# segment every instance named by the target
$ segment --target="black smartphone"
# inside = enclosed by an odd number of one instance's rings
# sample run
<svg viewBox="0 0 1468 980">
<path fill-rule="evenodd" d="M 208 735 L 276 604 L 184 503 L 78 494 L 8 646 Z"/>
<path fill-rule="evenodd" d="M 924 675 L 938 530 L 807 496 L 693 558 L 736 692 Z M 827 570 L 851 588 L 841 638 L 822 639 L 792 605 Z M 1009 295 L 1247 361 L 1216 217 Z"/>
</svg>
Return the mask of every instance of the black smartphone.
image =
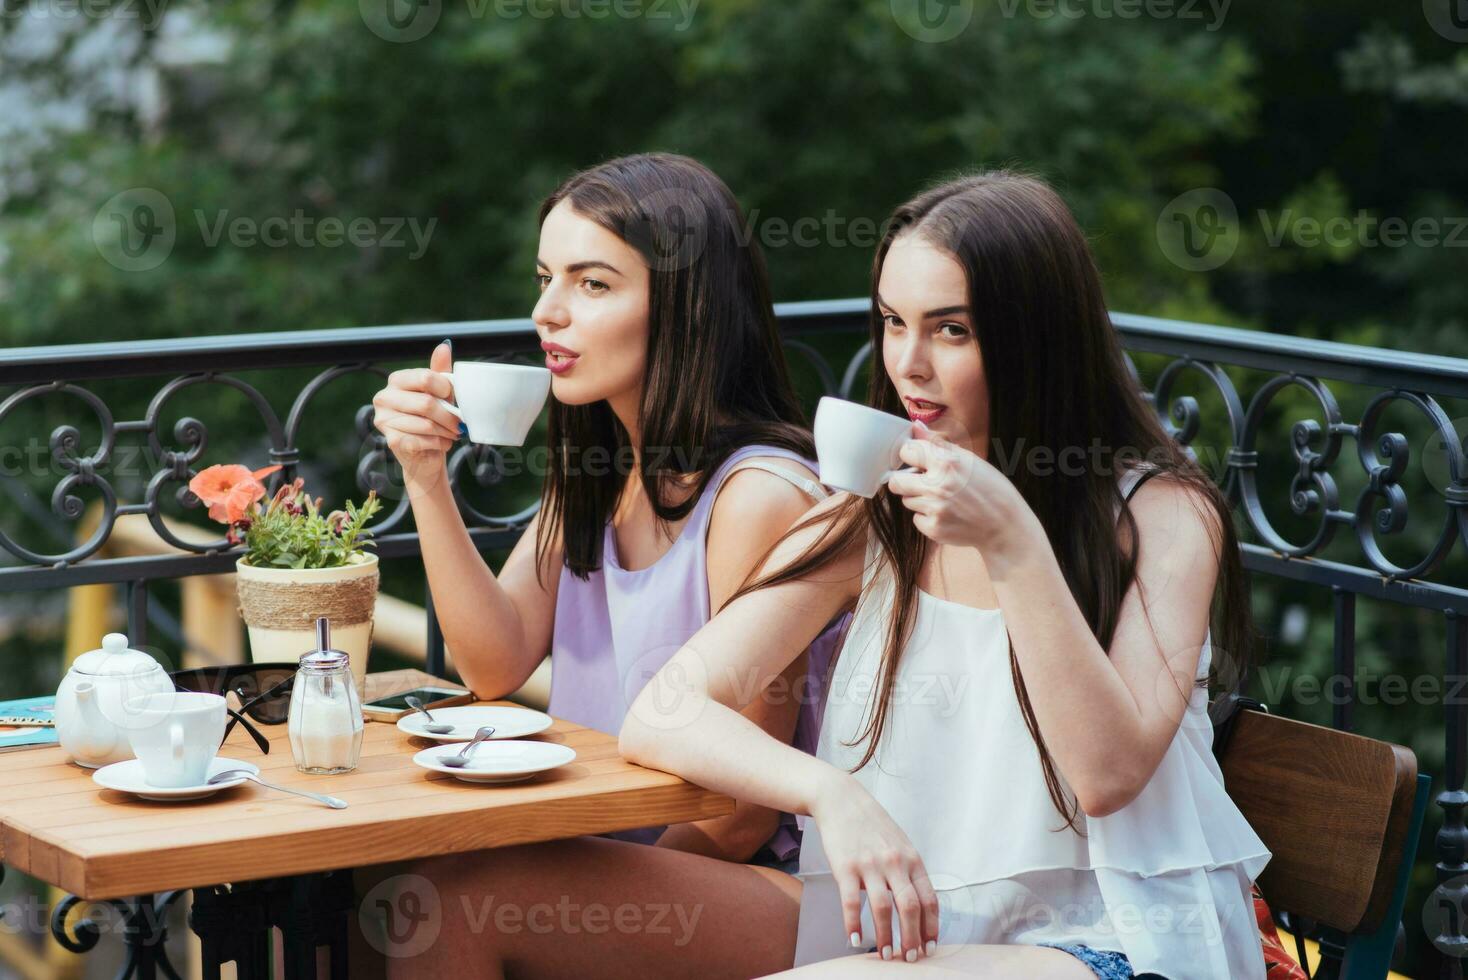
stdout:
<svg viewBox="0 0 1468 980">
<path fill-rule="evenodd" d="M 404 714 L 412 710 L 407 703 L 407 697 L 412 696 L 418 698 L 427 709 L 473 702 L 474 698 L 472 692 L 447 688 L 429 687 L 421 687 L 416 689 L 377 699 L 364 703 L 363 712 L 366 717 L 380 721 L 395 721 Z"/>
</svg>

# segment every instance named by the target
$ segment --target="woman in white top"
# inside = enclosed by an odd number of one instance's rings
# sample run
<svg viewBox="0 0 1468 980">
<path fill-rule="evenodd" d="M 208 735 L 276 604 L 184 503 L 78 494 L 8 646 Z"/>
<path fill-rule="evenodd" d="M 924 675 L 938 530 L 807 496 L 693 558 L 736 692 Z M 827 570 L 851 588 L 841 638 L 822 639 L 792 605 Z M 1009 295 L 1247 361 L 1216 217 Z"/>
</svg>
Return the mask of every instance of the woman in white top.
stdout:
<svg viewBox="0 0 1468 980">
<path fill-rule="evenodd" d="M 623 755 L 743 799 L 807 816 L 797 941 L 788 953 L 802 975 L 858 976 L 904 969 L 1031 977 L 1263 978 L 1265 972 L 1249 888 L 1270 855 L 1226 794 L 1210 746 L 1206 683 L 1211 672 L 1236 671 L 1246 656 L 1250 629 L 1246 587 L 1226 500 L 1165 433 L 1128 373 L 1086 239 L 1060 198 L 1040 180 L 1000 171 L 946 183 L 898 209 L 874 261 L 873 407 L 914 420 L 900 457 L 910 466 L 869 501 L 841 493 L 820 504 L 775 547 L 754 580 L 675 655 L 636 700 L 620 733 Z M 740 716 L 743 699 L 784 668 L 841 609 L 856 611 L 831 677 L 816 756 L 789 748 Z"/>
</svg>

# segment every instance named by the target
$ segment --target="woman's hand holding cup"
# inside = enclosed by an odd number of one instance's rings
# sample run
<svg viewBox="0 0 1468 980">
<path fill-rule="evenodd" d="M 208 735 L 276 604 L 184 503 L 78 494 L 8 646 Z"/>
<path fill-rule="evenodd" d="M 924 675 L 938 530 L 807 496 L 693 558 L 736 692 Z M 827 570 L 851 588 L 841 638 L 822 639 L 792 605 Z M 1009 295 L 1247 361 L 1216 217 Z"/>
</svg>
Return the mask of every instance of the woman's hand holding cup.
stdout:
<svg viewBox="0 0 1468 980">
<path fill-rule="evenodd" d="M 456 416 L 441 404 L 439 400 L 453 397 L 452 382 L 444 375 L 452 369 L 452 345 L 446 340 L 434 349 L 429 367 L 394 371 L 389 377 L 387 385 L 373 397 L 374 425 L 386 438 L 388 447 L 403 468 L 405 481 L 410 485 L 435 479 L 442 475 L 446 455 L 460 437 L 462 424 Z"/>
<path fill-rule="evenodd" d="M 999 577 L 1012 562 L 1030 557 L 1048 545 L 1044 529 L 1017 488 L 1004 473 L 986 460 L 917 421 L 914 438 L 901 444 L 898 458 L 912 468 L 894 475 L 887 484 L 891 492 L 900 497 L 904 507 L 913 512 L 914 528 L 931 540 L 944 545 L 977 548 L 983 555 L 991 577 Z"/>
</svg>

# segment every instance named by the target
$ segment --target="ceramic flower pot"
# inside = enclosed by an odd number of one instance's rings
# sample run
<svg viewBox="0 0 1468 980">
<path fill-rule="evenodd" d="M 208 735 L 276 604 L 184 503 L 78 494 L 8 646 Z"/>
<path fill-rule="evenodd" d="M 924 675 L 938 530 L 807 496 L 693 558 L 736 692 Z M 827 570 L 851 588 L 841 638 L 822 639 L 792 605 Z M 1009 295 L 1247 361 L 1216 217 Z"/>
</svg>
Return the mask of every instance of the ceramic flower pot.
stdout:
<svg viewBox="0 0 1468 980">
<path fill-rule="evenodd" d="M 239 610 L 248 628 L 251 659 L 255 662 L 296 662 L 304 654 L 316 648 L 315 620 L 319 615 L 328 617 L 334 647 L 348 653 L 360 700 L 363 693 L 373 629 L 373 616 L 379 581 L 378 557 L 374 554 L 361 553 L 352 564 L 334 568 L 300 570 L 251 566 L 242 559 L 236 563 Z"/>
</svg>

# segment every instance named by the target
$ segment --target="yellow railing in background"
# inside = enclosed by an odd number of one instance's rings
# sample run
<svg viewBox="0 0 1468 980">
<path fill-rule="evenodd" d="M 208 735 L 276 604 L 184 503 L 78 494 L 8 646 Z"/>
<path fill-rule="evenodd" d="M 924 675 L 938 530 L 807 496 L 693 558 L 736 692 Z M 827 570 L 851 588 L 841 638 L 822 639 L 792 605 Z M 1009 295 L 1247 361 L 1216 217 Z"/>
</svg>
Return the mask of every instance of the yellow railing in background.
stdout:
<svg viewBox="0 0 1468 980">
<path fill-rule="evenodd" d="M 181 667 L 245 662 L 246 658 L 245 632 L 237 612 L 234 574 L 180 578 L 182 627 L 185 641 Z M 68 666 L 79 654 L 97 648 L 104 632 L 123 629 L 123 616 L 114 586 L 74 586 L 69 599 L 65 659 Z M 379 594 L 374 613 L 373 648 L 388 650 L 421 667 L 427 660 L 427 614 L 423 607 L 386 594 Z M 174 548 L 158 536 L 145 514 L 120 516 L 102 553 L 108 557 L 140 556 L 177 553 Z M 548 657 L 521 688 L 507 697 L 512 700 L 544 711 L 549 695 L 550 663 Z M 216 539 L 217 534 L 164 518 L 165 527 L 182 540 L 201 543 Z M 89 538 L 101 513 L 99 507 L 91 509 L 77 533 Z M 446 663 L 452 665 L 452 651 L 446 651 Z M 220 628 L 233 622 L 235 628 Z"/>
<path fill-rule="evenodd" d="M 234 575 L 193 576 L 179 581 L 182 592 L 182 623 L 185 642 L 181 666 L 194 666 L 243 662 L 246 654 L 243 625 L 237 618 Z M 68 666 L 78 655 L 98 647 L 103 633 L 124 628 L 115 585 L 74 586 L 69 594 L 64 663 Z M 426 660 L 426 612 L 423 607 L 380 593 L 374 612 L 374 647 L 390 650 L 421 666 Z M 47 939 L 41 952 L 24 942 L 24 935 L 0 931 L 0 960 L 26 980 L 80 980 L 84 960 Z M 103 554 L 109 557 L 167 554 L 175 550 L 158 536 L 144 514 L 119 517 Z M 547 657 L 523 687 L 509 697 L 516 702 L 543 710 L 548 702 L 551 664 Z M 184 975 L 193 980 L 201 978 L 198 938 L 186 929 L 187 952 Z M 182 540 L 203 542 L 215 539 L 208 531 L 164 519 L 168 529 Z M 101 511 L 95 506 L 83 520 L 77 532 L 84 540 L 94 531 Z M 1305 940 L 1310 963 L 1318 963 L 1319 950 L 1316 942 Z M 50 888 L 49 908 L 63 898 L 59 889 Z M 1281 930 L 1281 939 L 1287 949 L 1294 949 L 1294 937 Z M 1402 974 L 1389 973 L 1389 980 L 1410 980 Z M 77 920 L 87 911 L 81 906 L 71 916 Z M 237 628 L 220 628 L 233 622 Z"/>
<path fill-rule="evenodd" d="M 180 578 L 182 627 L 185 643 L 179 667 L 240 663 L 247 659 L 245 631 L 237 613 L 235 575 L 226 574 Z M 69 590 L 63 659 L 64 670 L 81 654 L 99 647 L 104 633 L 125 630 L 125 620 L 116 585 L 82 585 Z M 425 608 L 389 595 L 378 594 L 374 614 L 373 648 L 391 651 L 422 667 L 427 660 L 427 616 Z M 40 951 L 27 943 L 25 934 L 0 930 L 0 961 L 27 980 L 81 980 L 84 959 L 61 948 L 47 936 Z M 176 553 L 176 549 L 159 537 L 145 514 L 120 516 L 99 557 L 125 557 Z M 546 658 L 525 684 L 508 698 L 526 706 L 544 710 L 549 699 L 550 659 Z M 164 518 L 170 532 L 189 543 L 213 541 L 217 534 Z M 196 980 L 201 976 L 198 938 L 185 928 L 187 951 L 183 976 Z M 90 538 L 101 516 L 99 503 L 85 514 L 77 529 L 78 541 Z M 54 908 L 65 896 L 58 888 L 47 888 L 47 908 Z M 73 922 L 85 916 L 86 906 L 80 906 L 70 915 Z M 451 652 L 446 651 L 446 663 L 452 665 Z"/>
</svg>

